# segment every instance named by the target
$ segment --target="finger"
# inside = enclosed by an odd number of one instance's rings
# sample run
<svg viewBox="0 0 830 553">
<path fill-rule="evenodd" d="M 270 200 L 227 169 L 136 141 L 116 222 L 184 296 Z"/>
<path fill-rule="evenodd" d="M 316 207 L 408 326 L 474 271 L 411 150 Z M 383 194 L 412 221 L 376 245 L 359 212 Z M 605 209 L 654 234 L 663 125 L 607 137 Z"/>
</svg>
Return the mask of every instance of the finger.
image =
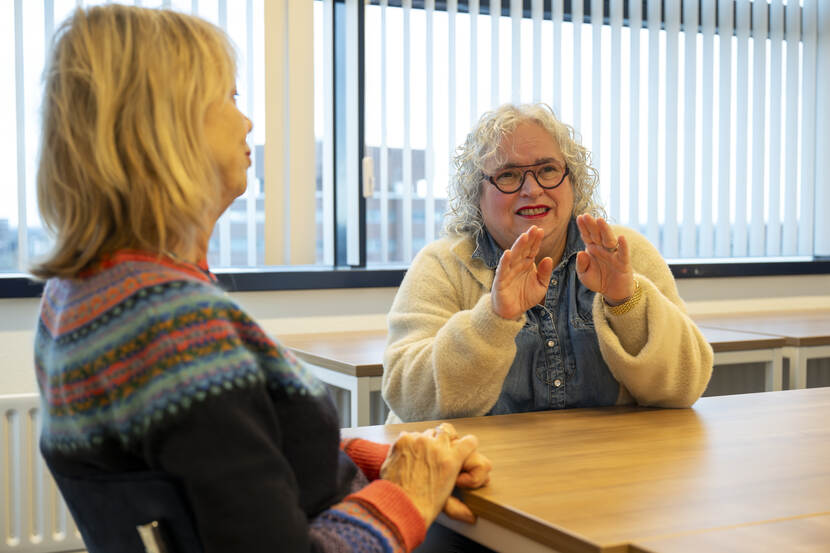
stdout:
<svg viewBox="0 0 830 553">
<path fill-rule="evenodd" d="M 600 234 L 600 243 L 607 249 L 616 249 L 618 240 L 616 236 L 615 236 L 611 227 L 604 219 L 600 218 L 597 221 Z"/>
<path fill-rule="evenodd" d="M 477 450 L 467 458 L 462 466 L 462 471 L 457 478 L 456 483 L 457 487 L 470 488 L 477 488 L 482 486 L 489 482 L 490 474 L 492 468 L 492 464 L 489 459 L 479 452 Z"/>
<path fill-rule="evenodd" d="M 618 240 L 618 251 L 619 259 L 624 265 L 628 266 L 630 262 L 630 252 L 628 246 L 627 241 L 624 236 L 620 235 L 617 240 Z"/>
<path fill-rule="evenodd" d="M 476 436 L 468 434 L 456 440 L 451 444 L 455 453 L 461 464 L 478 448 L 478 440 Z"/>
<path fill-rule="evenodd" d="M 582 214 L 577 217 L 577 225 L 584 243 L 590 242 L 590 233 L 587 226 L 588 224 L 586 218 L 590 216 L 586 214 Z"/>
<path fill-rule="evenodd" d="M 544 257 L 539 263 L 537 267 L 537 276 L 538 282 L 546 288 L 549 285 L 552 274 L 553 268 L 553 260 L 549 257 Z"/>
<path fill-rule="evenodd" d="M 439 431 L 447 433 L 450 439 L 456 439 L 459 437 L 457 432 L 453 425 L 445 422 L 440 424 L 437 428 Z"/>
<path fill-rule="evenodd" d="M 449 496 L 444 506 L 443 511 L 447 516 L 453 519 L 471 524 L 475 522 L 476 518 L 467 505 L 457 498 L 453 496 Z"/>
</svg>

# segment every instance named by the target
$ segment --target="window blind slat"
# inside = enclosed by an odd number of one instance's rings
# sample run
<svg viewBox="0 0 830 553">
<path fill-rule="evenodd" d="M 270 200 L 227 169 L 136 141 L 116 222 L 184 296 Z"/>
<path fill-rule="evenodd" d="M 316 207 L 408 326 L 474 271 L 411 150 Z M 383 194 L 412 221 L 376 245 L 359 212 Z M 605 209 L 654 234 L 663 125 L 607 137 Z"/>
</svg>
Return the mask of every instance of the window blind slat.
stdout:
<svg viewBox="0 0 830 553">
<path fill-rule="evenodd" d="M 542 22 L 544 14 L 543 9 L 543 0 L 532 0 L 531 12 L 533 27 L 533 102 L 537 103 L 541 101 L 542 65 L 541 57 L 542 51 L 541 39 L 542 35 Z"/>
<path fill-rule="evenodd" d="M 748 144 L 750 140 L 748 125 L 749 86 L 748 81 L 750 24 L 750 5 L 749 0 L 737 0 L 736 15 L 737 57 L 736 65 L 737 103 L 736 110 L 735 203 L 735 212 L 733 248 L 733 256 L 746 256 L 748 235 L 747 224 L 747 190 Z"/>
<path fill-rule="evenodd" d="M 765 152 L 766 124 L 766 54 L 768 26 L 767 9 L 758 9 L 757 3 L 752 11 L 753 63 L 753 71 L 752 160 L 750 242 L 749 253 L 753 256 L 762 256 L 765 251 L 765 178 L 764 163 L 767 156 Z"/>
<path fill-rule="evenodd" d="M 640 142 L 640 81 L 641 77 L 640 60 L 640 40 L 642 24 L 642 2 L 630 2 L 629 7 L 630 37 L 630 73 L 629 128 L 630 132 L 629 165 L 629 219 L 628 224 L 637 230 L 641 230 L 639 211 L 640 173 L 639 168 L 641 159 L 639 146 Z"/>
<path fill-rule="evenodd" d="M 252 267 L 258 265 L 257 254 L 257 232 L 256 203 L 258 186 L 256 185 L 255 166 L 257 161 L 255 147 L 252 152 L 253 162 L 247 171 L 247 185 L 245 195 L 246 223 L 246 261 L 248 266 Z M 254 33 L 253 20 L 253 0 L 246 0 L 245 7 L 245 82 L 244 86 L 246 103 L 245 108 L 247 115 L 252 121 L 257 119 L 254 100 L 254 67 L 253 60 L 254 54 L 253 37 Z"/>
<path fill-rule="evenodd" d="M 733 156 L 731 155 L 732 135 L 731 119 L 732 115 L 732 33 L 724 30 L 733 29 L 733 6 L 731 2 L 720 2 L 718 7 L 719 51 L 719 105 L 718 180 L 718 213 L 716 239 L 716 256 L 727 257 L 731 255 L 731 199 L 730 194 L 731 182 L 731 165 Z"/>
<path fill-rule="evenodd" d="M 499 36 L 499 29 L 501 13 L 501 0 L 491 0 L 489 4 L 490 11 L 491 31 L 491 89 L 490 106 L 495 107 L 499 105 L 500 101 L 499 87 L 500 83 L 500 59 Z"/>
<path fill-rule="evenodd" d="M 469 125 L 471 129 L 474 125 L 478 118 L 478 75 L 477 71 L 478 65 L 478 31 L 479 9 L 479 0 L 469 0 L 470 36 L 470 85 L 469 104 L 470 110 Z"/>
<path fill-rule="evenodd" d="M 665 5 L 666 53 L 666 67 L 665 107 L 666 111 L 665 132 L 665 176 L 663 184 L 665 188 L 665 212 L 664 233 L 662 247 L 663 255 L 667 257 L 678 257 L 678 182 L 679 178 L 678 167 L 678 103 L 679 85 L 678 81 L 680 12 L 679 0 L 666 0 Z"/>
<path fill-rule="evenodd" d="M 581 114 L 582 109 L 581 102 L 581 98 L 583 93 L 582 72 L 582 47 L 583 7 L 581 0 L 572 3 L 573 41 L 573 79 L 572 83 L 573 91 L 573 126 L 576 131 L 582 133 Z"/>
<path fill-rule="evenodd" d="M 219 252 L 220 264 L 224 266 L 231 266 L 231 210 L 226 210 L 222 215 L 218 221 L 219 241 Z M 219 0 L 217 6 L 218 26 L 227 33 L 227 4 L 225 0 Z M 286 218 L 285 239 L 287 245 L 290 234 L 290 222 Z M 291 51 L 287 48 L 286 52 Z"/>
<path fill-rule="evenodd" d="M 404 260 L 411 260 L 413 251 L 412 244 L 412 187 L 413 183 L 412 164 L 411 134 L 412 130 L 411 121 L 411 16 L 412 0 L 403 0 L 403 105 L 404 120 L 403 131 L 404 144 L 403 149 L 403 202 L 402 207 L 403 227 L 402 232 L 403 252 Z"/>
<path fill-rule="evenodd" d="M 380 210 L 381 259 L 382 263 L 389 263 L 389 257 L 389 153 L 388 144 L 388 114 L 389 110 L 388 77 L 388 44 L 387 22 L 388 0 L 381 0 L 381 23 L 382 27 L 380 41 L 381 63 L 381 75 L 380 84 L 381 100 L 380 111 L 381 123 L 380 166 Z"/>
<path fill-rule="evenodd" d="M 684 173 L 682 191 L 682 202 L 683 212 L 680 256 L 685 257 L 693 257 L 697 254 L 696 205 L 696 194 L 699 181 L 696 174 L 699 161 L 696 154 L 697 138 L 696 130 L 698 89 L 697 78 L 698 3 L 686 1 L 684 5 L 684 98 L 684 146 L 682 154 L 682 161 Z"/>
<path fill-rule="evenodd" d="M 769 103 L 770 107 L 768 167 L 769 181 L 769 201 L 766 254 L 770 256 L 782 255 L 781 242 L 781 161 L 782 157 L 781 124 L 782 83 L 784 79 L 782 67 L 782 53 L 784 34 L 784 12 L 782 0 L 772 0 L 770 10 L 770 75 L 769 80 L 770 86 Z"/>
<path fill-rule="evenodd" d="M 446 159 L 451 159 L 457 140 L 456 134 L 457 100 L 457 94 L 456 79 L 449 76 L 447 80 L 448 88 L 448 130 L 447 134 L 448 138 L 448 157 L 442 157 L 441 163 L 446 163 Z M 458 8 L 458 4 L 457 0 L 447 0 L 447 6 L 448 28 L 448 75 L 456 75 L 456 69 L 457 49 L 456 32 L 456 27 Z M 434 208 L 432 215 L 434 221 Z"/>
<path fill-rule="evenodd" d="M 620 104 L 622 88 L 621 79 L 622 66 L 621 59 L 621 38 L 623 18 L 623 5 L 621 0 L 611 1 L 610 9 L 611 43 L 611 65 L 610 102 L 611 122 L 610 145 L 610 181 L 611 185 L 610 214 L 613 220 L 620 221 L 621 209 L 620 201 L 621 195 L 620 139 L 622 134 L 621 127 L 621 108 Z"/>
<path fill-rule="evenodd" d="M 511 101 L 515 104 L 521 103 L 521 80 L 522 76 L 521 65 L 522 56 L 521 49 L 521 29 L 523 5 L 522 0 L 510 0 L 510 12 L 512 32 L 511 41 Z"/>
<path fill-rule="evenodd" d="M 816 74 L 818 70 L 817 49 L 818 36 L 817 29 L 818 11 L 817 0 L 804 0 L 803 8 L 803 71 L 802 92 L 804 101 L 802 110 L 801 195 L 801 207 L 799 219 L 799 232 L 798 251 L 799 255 L 812 255 L 814 250 L 815 190 L 817 185 L 815 168 L 816 158 L 815 140 L 817 135 L 816 116 L 816 91 L 817 81 Z M 826 103 L 827 98 L 821 100 Z"/>
<path fill-rule="evenodd" d="M 334 243 L 334 116 L 333 103 L 324 99 L 334 97 L 334 81 L 333 77 L 334 57 L 333 39 L 334 33 L 334 0 L 323 0 L 323 24 L 324 34 L 322 42 L 323 48 L 322 62 L 323 70 L 322 85 L 324 89 L 323 115 L 325 122 L 322 150 L 322 188 L 323 222 L 323 263 L 333 265 L 335 260 Z M 383 87 L 382 94 L 386 93 Z M 382 104 L 385 109 L 385 100 Z"/>
<path fill-rule="evenodd" d="M 782 243 L 782 254 L 787 255 L 796 255 L 798 251 L 798 165 L 799 139 L 798 135 L 800 98 L 799 97 L 799 50 L 798 46 L 801 33 L 801 11 L 797 2 L 788 2 L 786 10 L 786 39 L 787 45 L 786 68 L 786 92 L 787 103 L 785 111 L 785 168 L 784 223 Z"/>
<path fill-rule="evenodd" d="M 827 62 L 830 58 L 830 34 L 827 30 L 830 25 L 830 5 L 826 2 L 820 2 L 817 7 L 817 21 L 821 22 L 821 31 L 818 37 L 816 60 L 823 60 L 817 64 L 817 81 L 816 97 L 824 100 L 818 102 L 816 120 L 817 135 L 815 139 L 816 151 L 824 154 L 819 154 L 816 161 L 815 192 L 815 242 L 813 251 L 816 256 L 830 256 L 830 222 L 827 215 L 830 210 L 830 188 L 827 184 L 830 180 L 830 158 L 827 154 L 830 150 L 830 106 L 827 101 L 830 96 L 830 70 Z"/>
<path fill-rule="evenodd" d="M 562 118 L 562 73 L 561 69 L 562 57 L 562 40 L 563 4 L 563 0 L 553 0 L 552 10 L 553 28 L 553 63 L 552 74 L 553 84 L 552 88 L 553 94 L 553 100 L 552 104 L 554 111 L 558 117 Z"/>
<path fill-rule="evenodd" d="M 702 108 L 701 175 L 698 182 L 701 192 L 700 235 L 698 243 L 698 255 L 705 257 L 714 257 L 713 196 L 712 191 L 714 178 L 715 142 L 718 138 L 714 128 L 714 42 L 716 5 L 712 2 L 704 2 L 702 6 L 701 25 L 703 48 L 702 75 Z"/>
<path fill-rule="evenodd" d="M 647 7 L 648 43 L 648 104 L 650 108 L 648 112 L 648 169 L 648 214 L 647 237 L 656 247 L 661 248 L 658 208 L 659 188 L 658 161 L 659 155 L 653 155 L 660 150 L 658 146 L 659 134 L 659 96 L 660 54 L 661 6 L 661 0 L 649 0 Z"/>
<path fill-rule="evenodd" d="M 426 185 L 424 239 L 428 243 L 434 239 L 434 203 L 433 188 L 434 184 L 435 150 L 434 100 L 435 64 L 434 39 L 434 0 L 426 0 L 425 4 L 426 32 L 426 65 L 425 69 L 426 89 L 426 133 L 425 156 L 425 175 Z M 448 47 L 449 49 L 448 56 L 451 61 L 454 56 L 453 34 L 450 30 Z M 451 68 L 447 74 L 452 75 L 455 74 Z M 448 13 L 450 9 L 448 4 Z"/>
<path fill-rule="evenodd" d="M 289 263 L 296 265 L 314 264 L 316 255 L 316 220 L 309 215 L 316 212 L 314 173 L 308 169 L 315 166 L 315 141 L 313 125 L 308 124 L 314 117 L 314 82 L 306 76 L 309 68 L 313 67 L 313 3 L 288 2 L 287 27 L 290 60 L 286 79 L 289 83 L 286 109 L 289 134 L 285 155 L 288 168 L 288 181 L 290 202 L 286 206 L 290 240 L 289 253 Z M 347 122 L 350 135 L 355 143 L 351 147 L 349 158 L 351 163 L 349 175 L 358 175 L 357 167 L 360 151 L 356 143 L 358 123 L 357 49 L 355 44 L 348 59 L 353 66 L 353 78 L 347 81 L 349 106 L 353 107 L 354 114 Z M 356 224 L 350 230 L 349 238 L 355 260 L 359 260 L 359 232 Z M 354 37 L 357 33 L 356 6 L 350 13 L 349 33 Z M 358 183 L 353 179 L 354 200 L 351 208 L 357 213 Z"/>
<path fill-rule="evenodd" d="M 18 270 L 25 271 L 28 264 L 28 226 L 26 208 L 27 203 L 26 186 L 25 106 L 24 67 L 25 61 L 23 43 L 23 5 L 22 0 L 15 0 L 14 4 L 15 54 L 14 64 L 15 84 L 17 169 L 17 197 L 18 227 L 17 231 L 18 245 Z"/>
<path fill-rule="evenodd" d="M 286 219 L 284 213 L 286 181 L 287 176 L 284 161 L 287 134 L 284 105 L 287 100 L 287 93 L 284 80 L 287 62 L 286 21 L 286 7 L 283 0 L 264 3 L 264 25 L 269 31 L 264 34 L 265 58 L 265 133 L 268 139 L 264 145 L 265 247 L 265 265 L 281 265 L 286 263 Z M 220 244 L 220 260 L 222 250 Z"/>
<path fill-rule="evenodd" d="M 605 117 L 602 84 L 602 34 L 603 12 L 603 0 L 591 0 L 592 55 L 592 77 L 591 100 L 592 104 L 591 115 L 591 141 L 592 159 L 595 167 L 602 172 L 602 131 L 601 124 Z"/>
</svg>

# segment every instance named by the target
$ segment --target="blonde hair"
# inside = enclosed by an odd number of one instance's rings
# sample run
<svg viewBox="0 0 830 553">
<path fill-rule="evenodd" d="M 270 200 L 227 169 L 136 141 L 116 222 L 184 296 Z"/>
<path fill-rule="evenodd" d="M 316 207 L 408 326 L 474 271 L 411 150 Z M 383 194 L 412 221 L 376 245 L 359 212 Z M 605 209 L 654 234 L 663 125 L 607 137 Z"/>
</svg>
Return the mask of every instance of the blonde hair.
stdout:
<svg viewBox="0 0 830 553">
<path fill-rule="evenodd" d="M 161 253 L 190 252 L 210 229 L 220 195 L 220 182 L 203 133 L 206 108 L 232 90 L 236 72 L 233 48 L 222 30 L 199 18 L 167 10 L 147 9 L 115 4 L 76 10 L 57 30 L 53 53 L 45 72 L 42 138 L 36 190 L 42 219 L 55 238 L 54 250 L 29 270 L 37 278 L 74 277 L 102 256 L 125 247 Z"/>
<path fill-rule="evenodd" d="M 449 210 L 445 219 L 444 231 L 449 234 L 467 234 L 477 237 L 484 227 L 480 206 L 482 182 L 485 177 L 484 166 L 489 163 L 505 164 L 504 154 L 499 149 L 500 142 L 522 123 L 530 121 L 536 123 L 546 130 L 559 146 L 569 170 L 569 179 L 573 187 L 574 195 L 573 215 L 589 213 L 595 216 L 606 216 L 598 198 L 598 173 L 591 165 L 591 153 L 579 143 L 574 129 L 558 120 L 550 107 L 541 103 L 521 105 L 506 104 L 483 114 L 476 125 L 467 136 L 465 142 L 458 147 L 453 160 L 455 173 L 448 186 Z"/>
</svg>

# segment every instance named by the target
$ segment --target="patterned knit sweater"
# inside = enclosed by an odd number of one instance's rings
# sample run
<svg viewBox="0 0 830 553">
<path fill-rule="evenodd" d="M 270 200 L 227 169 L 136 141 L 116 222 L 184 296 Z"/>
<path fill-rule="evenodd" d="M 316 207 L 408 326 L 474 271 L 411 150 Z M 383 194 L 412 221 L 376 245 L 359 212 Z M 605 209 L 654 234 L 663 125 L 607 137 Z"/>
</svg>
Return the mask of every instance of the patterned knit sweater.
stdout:
<svg viewBox="0 0 830 553">
<path fill-rule="evenodd" d="M 74 279 L 51 279 L 45 286 L 35 344 L 36 369 L 43 402 L 42 452 L 52 472 L 75 477 L 142 471 L 160 471 L 179 479 L 194 515 L 198 532 L 206 552 L 255 551 L 409 551 L 424 539 L 423 520 L 401 487 L 376 478 L 388 447 L 360 440 L 340 445 L 336 412 L 323 387 L 300 362 L 273 340 L 217 286 L 208 271 L 130 250 L 109 257 L 95 269 Z"/>
</svg>

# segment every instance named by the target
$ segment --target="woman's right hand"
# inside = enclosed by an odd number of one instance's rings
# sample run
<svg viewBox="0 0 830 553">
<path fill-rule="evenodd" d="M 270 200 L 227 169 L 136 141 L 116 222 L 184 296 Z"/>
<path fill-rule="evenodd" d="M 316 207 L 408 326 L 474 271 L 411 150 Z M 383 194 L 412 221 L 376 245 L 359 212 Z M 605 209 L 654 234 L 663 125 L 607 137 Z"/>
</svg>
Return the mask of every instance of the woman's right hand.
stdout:
<svg viewBox="0 0 830 553">
<path fill-rule="evenodd" d="M 536 260 L 545 232 L 540 228 L 533 226 L 518 237 L 510 249 L 505 250 L 498 264 L 491 292 L 491 299 L 494 312 L 505 319 L 516 320 L 529 309 L 542 301 L 547 290 L 553 269 L 553 260 L 549 257 L 545 257 L 536 264 Z"/>
<path fill-rule="evenodd" d="M 380 477 L 398 485 L 405 491 L 421 514 L 428 528 L 444 507 L 466 462 L 477 452 L 478 442 L 476 436 L 470 435 L 454 439 L 454 430 L 450 433 L 444 424 L 437 429 L 432 429 L 422 432 L 402 432 L 390 450 L 388 455 L 380 470 Z"/>
</svg>

